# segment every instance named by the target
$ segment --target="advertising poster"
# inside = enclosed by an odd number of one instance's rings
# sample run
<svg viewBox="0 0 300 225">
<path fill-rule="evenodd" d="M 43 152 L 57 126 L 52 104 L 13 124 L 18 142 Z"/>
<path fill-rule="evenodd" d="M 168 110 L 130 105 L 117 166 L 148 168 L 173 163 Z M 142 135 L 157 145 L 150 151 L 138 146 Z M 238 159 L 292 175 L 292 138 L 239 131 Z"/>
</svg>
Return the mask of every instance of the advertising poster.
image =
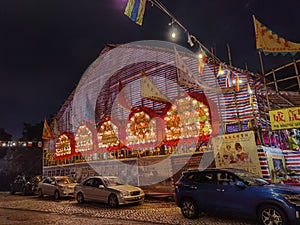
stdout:
<svg viewBox="0 0 300 225">
<path fill-rule="evenodd" d="M 217 136 L 212 138 L 212 146 L 214 150 L 215 155 L 216 167 L 219 168 L 232 168 L 243 169 L 256 174 L 262 176 L 259 159 L 257 152 L 257 148 L 255 140 L 255 136 L 253 131 L 247 131 L 245 132 L 233 133 L 222 135 Z"/>
<path fill-rule="evenodd" d="M 266 152 L 268 164 L 272 182 L 277 183 L 278 183 L 285 179 L 286 174 L 286 170 L 285 159 L 283 154 L 281 154 L 270 152 Z"/>
</svg>

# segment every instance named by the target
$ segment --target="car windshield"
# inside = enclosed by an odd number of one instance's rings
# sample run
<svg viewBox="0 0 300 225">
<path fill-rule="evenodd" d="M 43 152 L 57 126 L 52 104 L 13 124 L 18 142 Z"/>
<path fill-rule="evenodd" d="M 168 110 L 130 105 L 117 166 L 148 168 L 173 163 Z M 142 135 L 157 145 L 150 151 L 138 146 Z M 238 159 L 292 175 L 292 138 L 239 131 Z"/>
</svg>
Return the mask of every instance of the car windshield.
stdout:
<svg viewBox="0 0 300 225">
<path fill-rule="evenodd" d="M 62 177 L 64 178 L 60 178 L 56 179 L 56 182 L 59 184 L 66 184 L 75 183 L 75 182 L 72 178 L 68 177 Z"/>
<path fill-rule="evenodd" d="M 106 186 L 115 186 L 125 184 L 121 182 L 120 181 L 117 177 L 105 177 L 107 178 L 103 178 L 103 180 Z"/>
<path fill-rule="evenodd" d="M 246 184 L 251 186 L 260 185 L 265 185 L 269 184 L 269 182 L 258 176 L 252 173 L 248 172 L 236 172 L 238 173 L 234 173 L 243 180 Z"/>
</svg>

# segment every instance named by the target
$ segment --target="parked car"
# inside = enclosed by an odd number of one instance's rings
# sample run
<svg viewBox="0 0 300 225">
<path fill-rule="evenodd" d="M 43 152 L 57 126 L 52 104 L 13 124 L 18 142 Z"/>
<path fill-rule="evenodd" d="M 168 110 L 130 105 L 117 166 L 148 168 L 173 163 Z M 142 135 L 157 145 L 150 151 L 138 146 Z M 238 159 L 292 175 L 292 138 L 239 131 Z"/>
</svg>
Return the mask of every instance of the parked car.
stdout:
<svg viewBox="0 0 300 225">
<path fill-rule="evenodd" d="M 31 195 L 36 193 L 37 189 L 38 181 L 39 183 L 42 179 L 42 176 L 28 176 L 18 175 L 15 179 L 10 185 L 10 192 L 11 194 L 15 194 L 17 192 L 21 192 L 23 196 L 24 195 Z"/>
<path fill-rule="evenodd" d="M 61 197 L 72 196 L 74 196 L 74 188 L 77 183 L 71 178 L 67 176 L 56 176 L 52 177 L 48 177 L 46 178 L 38 184 L 38 195 L 41 199 L 41 197 L 45 196 L 43 195 L 54 196 L 55 201 Z"/>
<path fill-rule="evenodd" d="M 240 215 L 247 216 L 251 218 L 257 218 L 260 224 L 266 225 L 273 224 L 279 224 L 283 225 L 292 224 L 300 224 L 300 188 L 291 186 L 271 184 L 265 180 L 253 174 L 243 170 L 233 169 L 207 169 L 202 171 L 196 170 L 184 172 L 182 176 L 175 185 L 175 197 L 176 203 L 181 209 L 182 214 L 187 218 L 192 219 L 197 218 L 200 212 L 214 212 L 225 213 L 229 215 Z"/>
<path fill-rule="evenodd" d="M 75 186 L 75 196 L 79 205 L 85 201 L 96 201 L 109 204 L 111 207 L 115 207 L 119 205 L 134 203 L 143 203 L 145 194 L 142 189 L 120 182 L 117 177 L 109 176 L 94 176 L 88 178 L 81 183 Z"/>
</svg>

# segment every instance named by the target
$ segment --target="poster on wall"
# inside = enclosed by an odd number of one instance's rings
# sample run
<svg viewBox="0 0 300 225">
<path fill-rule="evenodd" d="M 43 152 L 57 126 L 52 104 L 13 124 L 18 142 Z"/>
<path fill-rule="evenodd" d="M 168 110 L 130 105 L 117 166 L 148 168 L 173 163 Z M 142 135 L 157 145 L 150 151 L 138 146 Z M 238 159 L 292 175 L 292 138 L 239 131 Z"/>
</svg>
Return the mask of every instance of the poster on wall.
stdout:
<svg viewBox="0 0 300 225">
<path fill-rule="evenodd" d="M 259 159 L 257 152 L 257 148 L 255 140 L 255 136 L 253 131 L 247 131 L 245 132 L 233 133 L 222 135 L 217 136 L 212 138 L 212 147 L 214 150 L 216 166 L 218 168 L 234 168 L 243 169 L 256 174 L 262 176 Z"/>
<path fill-rule="evenodd" d="M 284 180 L 286 175 L 286 168 L 284 155 L 282 154 L 270 152 L 266 152 L 268 164 L 272 182 L 276 183 L 280 182 Z"/>
</svg>

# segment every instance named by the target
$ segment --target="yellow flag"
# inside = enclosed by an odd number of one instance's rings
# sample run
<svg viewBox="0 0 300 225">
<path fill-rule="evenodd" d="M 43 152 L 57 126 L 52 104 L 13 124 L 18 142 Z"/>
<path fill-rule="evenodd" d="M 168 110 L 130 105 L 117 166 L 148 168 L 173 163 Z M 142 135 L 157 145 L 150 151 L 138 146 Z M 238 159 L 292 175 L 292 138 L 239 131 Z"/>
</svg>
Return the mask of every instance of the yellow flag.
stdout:
<svg viewBox="0 0 300 225">
<path fill-rule="evenodd" d="M 53 136 L 50 128 L 45 118 L 44 120 L 44 124 L 42 136 L 42 139 L 46 140 L 53 139 Z"/>
<path fill-rule="evenodd" d="M 255 28 L 256 42 L 256 48 L 263 51 L 265 54 L 272 53 L 275 55 L 279 53 L 283 54 L 284 55 L 288 53 L 294 55 L 298 52 L 300 52 L 300 43 L 296 43 L 288 41 L 274 33 L 272 31 L 262 24 L 253 16 Z"/>
<path fill-rule="evenodd" d="M 141 93 L 142 97 L 148 98 L 156 101 L 163 102 L 170 102 L 170 100 L 160 92 L 160 91 L 152 82 L 147 76 L 144 71 L 141 72 L 142 76 L 142 91 Z"/>
</svg>

